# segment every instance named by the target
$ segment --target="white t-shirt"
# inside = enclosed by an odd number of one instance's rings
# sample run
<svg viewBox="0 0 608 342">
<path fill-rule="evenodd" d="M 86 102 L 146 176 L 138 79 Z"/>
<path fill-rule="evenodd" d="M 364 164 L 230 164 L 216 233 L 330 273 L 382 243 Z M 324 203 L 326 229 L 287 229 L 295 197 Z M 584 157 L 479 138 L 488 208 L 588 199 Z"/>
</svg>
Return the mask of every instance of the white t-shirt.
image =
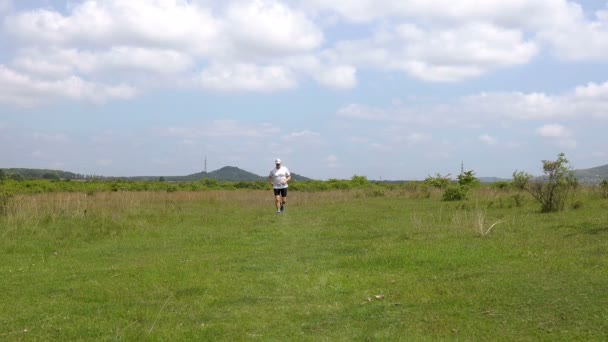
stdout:
<svg viewBox="0 0 608 342">
<path fill-rule="evenodd" d="M 281 189 L 289 187 L 286 181 L 286 180 L 290 175 L 290 174 L 289 170 L 284 166 L 282 166 L 278 169 L 274 168 L 270 171 L 270 175 L 268 176 L 272 177 L 273 188 L 277 189 Z"/>
</svg>

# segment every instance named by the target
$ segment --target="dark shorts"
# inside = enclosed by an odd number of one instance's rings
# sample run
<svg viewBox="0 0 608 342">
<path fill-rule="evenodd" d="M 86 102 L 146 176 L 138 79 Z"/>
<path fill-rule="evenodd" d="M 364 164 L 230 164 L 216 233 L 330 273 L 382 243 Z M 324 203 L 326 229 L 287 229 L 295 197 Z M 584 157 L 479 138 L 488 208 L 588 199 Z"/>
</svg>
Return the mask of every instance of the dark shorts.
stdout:
<svg viewBox="0 0 608 342">
<path fill-rule="evenodd" d="M 282 188 L 284 189 L 273 189 L 274 191 L 274 195 L 277 196 L 287 197 L 287 188 Z"/>
</svg>

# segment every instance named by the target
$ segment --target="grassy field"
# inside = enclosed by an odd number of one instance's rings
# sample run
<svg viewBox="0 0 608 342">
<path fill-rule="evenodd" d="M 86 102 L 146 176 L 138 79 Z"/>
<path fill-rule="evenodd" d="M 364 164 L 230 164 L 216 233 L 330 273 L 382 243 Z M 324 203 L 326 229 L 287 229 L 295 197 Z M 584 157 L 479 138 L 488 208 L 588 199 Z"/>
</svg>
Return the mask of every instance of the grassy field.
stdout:
<svg viewBox="0 0 608 342">
<path fill-rule="evenodd" d="M 254 190 L 190 192 L 156 192 L 62 193 L 15 196 L 6 204 L 0 217 L 0 340 L 129 340 L 322 341 L 499 340 L 608 341 L 608 201 L 587 190 L 566 211 L 544 215 L 530 198 L 483 188 L 465 202 L 442 202 L 438 196 L 400 190 L 365 191 L 358 190 L 311 193 L 291 192 L 286 213 L 277 217 L 271 192 Z"/>
</svg>

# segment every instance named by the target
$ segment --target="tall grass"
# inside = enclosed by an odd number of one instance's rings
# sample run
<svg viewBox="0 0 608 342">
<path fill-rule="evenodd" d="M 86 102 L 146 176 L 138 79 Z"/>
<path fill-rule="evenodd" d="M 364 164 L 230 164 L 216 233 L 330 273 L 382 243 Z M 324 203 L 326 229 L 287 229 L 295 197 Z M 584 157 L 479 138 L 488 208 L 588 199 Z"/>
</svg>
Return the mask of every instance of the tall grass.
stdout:
<svg viewBox="0 0 608 342">
<path fill-rule="evenodd" d="M 49 193 L 11 196 L 0 219 L 1 294 L 0 313 L 0 339 L 15 340 L 503 340 L 607 340 L 608 332 L 608 201 L 592 190 L 579 192 L 574 204 L 561 213 L 541 214 L 531 198 L 514 199 L 515 192 L 485 188 L 476 189 L 465 202 L 442 202 L 440 192 L 412 189 L 371 188 L 324 192 L 290 192 L 286 213 L 276 216 L 271 192 L 257 191 Z"/>
</svg>

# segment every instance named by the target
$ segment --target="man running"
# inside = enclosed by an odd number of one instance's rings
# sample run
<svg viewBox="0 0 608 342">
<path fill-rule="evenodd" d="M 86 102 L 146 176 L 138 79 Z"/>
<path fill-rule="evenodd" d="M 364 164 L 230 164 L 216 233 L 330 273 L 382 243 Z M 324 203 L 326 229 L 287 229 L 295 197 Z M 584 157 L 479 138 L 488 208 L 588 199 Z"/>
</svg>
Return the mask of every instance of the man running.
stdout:
<svg viewBox="0 0 608 342">
<path fill-rule="evenodd" d="M 277 158 L 275 161 L 275 168 L 271 170 L 268 180 L 273 185 L 273 189 L 275 198 L 275 202 L 277 211 L 277 215 L 282 213 L 287 202 L 287 194 L 288 182 L 292 179 L 289 171 L 286 167 L 281 165 L 281 160 Z"/>
</svg>

